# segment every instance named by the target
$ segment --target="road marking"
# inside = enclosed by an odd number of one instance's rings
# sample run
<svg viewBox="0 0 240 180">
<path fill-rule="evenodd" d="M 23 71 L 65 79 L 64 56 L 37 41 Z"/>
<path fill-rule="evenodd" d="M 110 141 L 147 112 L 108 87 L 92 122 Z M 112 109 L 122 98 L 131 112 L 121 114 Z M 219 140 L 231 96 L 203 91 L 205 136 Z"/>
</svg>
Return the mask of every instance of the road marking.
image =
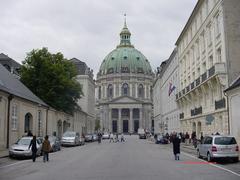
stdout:
<svg viewBox="0 0 240 180">
<path fill-rule="evenodd" d="M 27 161 L 22 161 L 14 163 L 4 166 L 0 166 L 0 169 L 13 166 L 14 165 L 20 164 L 25 162 Z"/>
<path fill-rule="evenodd" d="M 231 173 L 235 175 L 240 177 L 240 174 L 239 174 L 235 172 L 220 166 L 215 164 L 209 163 L 207 163 L 211 166 L 214 166 L 215 167 L 223 170 Z M 207 162 L 206 161 L 198 158 L 194 156 L 184 152 L 181 153 L 185 155 L 193 158 L 203 162 Z"/>
</svg>

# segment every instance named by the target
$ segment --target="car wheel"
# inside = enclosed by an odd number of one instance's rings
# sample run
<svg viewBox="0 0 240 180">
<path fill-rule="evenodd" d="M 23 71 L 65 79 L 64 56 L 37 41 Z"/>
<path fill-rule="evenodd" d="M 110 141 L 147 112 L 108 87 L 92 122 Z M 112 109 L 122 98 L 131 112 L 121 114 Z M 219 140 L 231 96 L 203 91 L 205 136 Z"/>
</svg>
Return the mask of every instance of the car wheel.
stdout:
<svg viewBox="0 0 240 180">
<path fill-rule="evenodd" d="M 200 160 L 202 157 L 200 154 L 199 150 L 197 150 L 197 155 Z"/>
<path fill-rule="evenodd" d="M 207 161 L 210 162 L 212 161 L 212 158 L 209 152 L 207 154 Z"/>
<path fill-rule="evenodd" d="M 234 157 L 233 159 L 232 157 L 233 162 L 235 163 L 239 162 L 239 158 L 238 157 Z"/>
</svg>

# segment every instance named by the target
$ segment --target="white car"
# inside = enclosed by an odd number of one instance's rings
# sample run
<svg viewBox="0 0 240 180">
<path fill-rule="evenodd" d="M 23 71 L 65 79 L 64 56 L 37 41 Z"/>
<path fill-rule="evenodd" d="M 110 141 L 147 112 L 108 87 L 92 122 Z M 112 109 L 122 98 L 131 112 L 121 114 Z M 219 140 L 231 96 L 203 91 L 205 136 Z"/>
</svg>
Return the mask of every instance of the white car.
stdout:
<svg viewBox="0 0 240 180">
<path fill-rule="evenodd" d="M 70 131 L 68 131 L 64 133 L 61 140 L 61 145 L 64 146 L 72 146 L 81 145 L 81 143 L 80 138 L 81 138 L 78 132 Z"/>
<path fill-rule="evenodd" d="M 102 135 L 102 139 L 109 139 L 110 138 L 110 134 L 109 133 L 105 133 Z"/>
<path fill-rule="evenodd" d="M 213 161 L 211 160 L 218 159 L 229 158 L 233 160 L 234 162 L 238 162 L 239 160 L 239 147 L 234 137 L 232 136 L 225 136 L 215 135 L 211 136 L 207 136 L 204 138 L 202 143 L 197 146 L 198 158 L 206 157 L 208 161 Z"/>
<path fill-rule="evenodd" d="M 16 142 L 16 143 L 11 146 L 10 145 L 9 152 L 9 156 L 12 157 L 30 157 L 32 156 L 32 152 L 31 148 L 29 148 L 30 143 L 33 137 L 31 136 L 26 136 L 28 137 L 23 137 Z M 37 156 L 40 156 L 41 152 L 41 143 L 39 139 L 37 137 L 37 145 L 36 143 L 37 147 Z"/>
</svg>

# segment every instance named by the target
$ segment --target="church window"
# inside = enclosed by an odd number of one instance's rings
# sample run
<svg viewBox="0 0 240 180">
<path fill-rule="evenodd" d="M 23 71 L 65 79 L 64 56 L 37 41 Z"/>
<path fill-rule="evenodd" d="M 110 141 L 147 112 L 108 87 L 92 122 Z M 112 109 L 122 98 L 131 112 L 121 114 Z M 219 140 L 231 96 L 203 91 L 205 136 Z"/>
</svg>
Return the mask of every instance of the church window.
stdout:
<svg viewBox="0 0 240 180">
<path fill-rule="evenodd" d="M 140 98 L 144 98 L 144 88 L 142 84 L 141 83 L 138 87 L 138 97 Z"/>
<path fill-rule="evenodd" d="M 129 88 L 127 83 L 124 83 L 122 87 L 122 95 L 126 95 L 125 96 L 129 94 Z"/>
<path fill-rule="evenodd" d="M 114 85 L 110 84 L 108 86 L 107 92 L 108 90 L 108 97 L 111 98 L 113 97 L 113 86 Z"/>
<path fill-rule="evenodd" d="M 101 99 L 101 86 L 99 86 L 98 91 L 98 99 Z"/>
</svg>

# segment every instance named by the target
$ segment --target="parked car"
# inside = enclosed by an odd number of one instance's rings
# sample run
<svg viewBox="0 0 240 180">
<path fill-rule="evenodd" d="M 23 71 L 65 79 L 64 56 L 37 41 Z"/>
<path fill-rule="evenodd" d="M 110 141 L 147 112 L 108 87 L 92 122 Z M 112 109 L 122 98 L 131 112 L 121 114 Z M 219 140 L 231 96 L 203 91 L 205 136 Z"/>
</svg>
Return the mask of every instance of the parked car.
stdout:
<svg viewBox="0 0 240 180">
<path fill-rule="evenodd" d="M 79 142 L 80 140 L 80 145 L 85 145 L 85 137 L 81 136 L 80 135 Z"/>
<path fill-rule="evenodd" d="M 29 146 L 31 141 L 33 137 L 31 136 L 25 136 L 27 137 L 23 137 L 19 139 L 16 143 L 11 146 L 10 145 L 9 152 L 9 156 L 12 157 L 30 157 L 32 156 L 32 152 L 31 147 L 29 150 Z M 41 152 L 41 146 L 42 148 L 40 140 L 37 137 L 37 156 L 40 156 Z"/>
<path fill-rule="evenodd" d="M 93 142 L 93 134 L 88 134 L 86 135 L 85 136 L 85 142 Z"/>
<path fill-rule="evenodd" d="M 202 143 L 197 146 L 198 157 L 200 158 L 204 157 L 207 158 L 208 161 L 213 161 L 211 160 L 218 159 L 229 158 L 233 160 L 234 162 L 238 162 L 239 160 L 239 147 L 237 144 L 236 139 L 232 136 L 226 136 L 214 135 L 212 136 L 207 136 L 204 138 Z"/>
<path fill-rule="evenodd" d="M 62 150 L 61 149 L 61 143 L 59 138 L 55 136 L 49 136 L 49 138 L 48 138 L 50 142 L 51 148 L 51 152 L 54 152 Z"/>
<path fill-rule="evenodd" d="M 155 143 L 158 144 L 168 144 L 169 143 L 167 138 L 165 136 L 158 134 L 155 140 Z"/>
<path fill-rule="evenodd" d="M 97 134 L 93 134 L 93 141 L 97 141 L 97 138 L 98 140 Z"/>
<path fill-rule="evenodd" d="M 102 135 L 102 139 L 109 139 L 110 138 L 110 134 L 106 132 Z"/>
<path fill-rule="evenodd" d="M 81 144 L 80 140 L 80 136 L 78 132 L 70 131 L 68 131 L 64 133 L 61 140 L 61 145 L 64 146 L 74 146 L 79 145 Z"/>
<path fill-rule="evenodd" d="M 144 129 L 140 128 L 138 130 L 139 139 L 146 139 L 146 133 Z"/>
</svg>

